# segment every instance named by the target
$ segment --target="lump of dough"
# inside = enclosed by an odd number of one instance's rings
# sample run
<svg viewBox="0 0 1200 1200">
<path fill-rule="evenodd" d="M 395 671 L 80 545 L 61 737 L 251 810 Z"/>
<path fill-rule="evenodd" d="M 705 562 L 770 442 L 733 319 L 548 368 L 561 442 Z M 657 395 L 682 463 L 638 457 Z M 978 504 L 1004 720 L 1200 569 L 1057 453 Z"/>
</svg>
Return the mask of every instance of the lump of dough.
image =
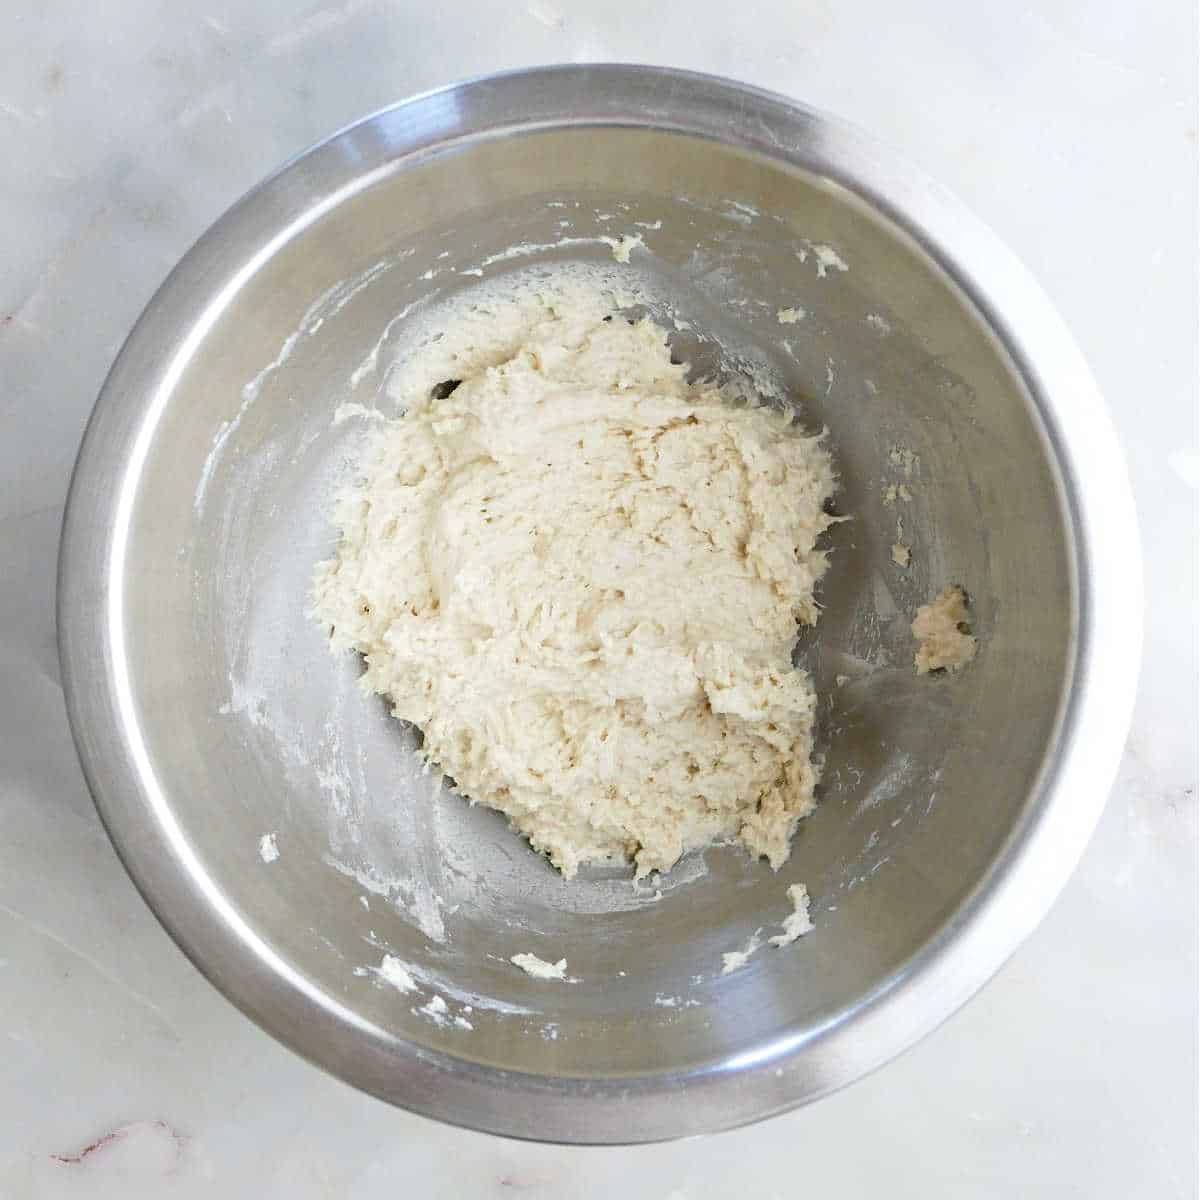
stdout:
<svg viewBox="0 0 1200 1200">
<path fill-rule="evenodd" d="M 761 948 L 762 944 L 761 934 L 762 930 L 758 928 L 751 936 L 742 950 L 722 953 L 722 967 L 721 974 L 726 975 L 740 969 L 748 962 L 749 958 Z"/>
<path fill-rule="evenodd" d="M 805 884 L 790 885 L 786 892 L 793 907 L 793 912 L 784 918 L 781 933 L 768 938 L 771 945 L 778 948 L 786 946 L 813 930 L 814 926 L 810 918 L 810 899 Z"/>
<path fill-rule="evenodd" d="M 634 860 L 638 876 L 669 868 L 686 850 L 733 837 L 777 867 L 787 858 L 796 822 L 814 808 L 813 722 L 816 703 L 810 677 L 790 661 L 798 624 L 817 620 L 813 588 L 827 567 L 817 540 L 830 523 L 822 508 L 835 487 L 830 457 L 818 438 L 802 435 L 789 415 L 753 404 L 734 406 L 714 385 L 688 383 L 685 366 L 672 363 L 664 332 L 649 320 L 627 321 L 596 293 L 541 295 L 493 312 L 494 338 L 479 318 L 466 334 L 429 343 L 437 367 L 423 366 L 419 352 L 396 372 L 404 415 L 380 428 L 335 512 L 342 534 L 335 559 L 319 566 L 313 590 L 316 616 L 333 628 L 334 649 L 351 647 L 365 655 L 364 687 L 389 697 L 395 715 L 424 731 L 423 750 L 471 800 L 498 809 L 569 878 L 582 863 Z"/>
<path fill-rule="evenodd" d="M 946 588 L 929 604 L 919 607 L 911 626 L 912 634 L 920 643 L 914 660 L 917 673 L 922 674 L 942 669 L 957 670 L 974 658 L 977 650 L 977 639 L 969 633 L 966 595 L 959 586 Z"/>
<path fill-rule="evenodd" d="M 565 958 L 553 963 L 546 961 L 531 953 L 525 952 L 511 956 L 510 961 L 532 977 L 545 980 L 555 980 L 564 981 L 566 977 L 567 962 Z"/>
</svg>

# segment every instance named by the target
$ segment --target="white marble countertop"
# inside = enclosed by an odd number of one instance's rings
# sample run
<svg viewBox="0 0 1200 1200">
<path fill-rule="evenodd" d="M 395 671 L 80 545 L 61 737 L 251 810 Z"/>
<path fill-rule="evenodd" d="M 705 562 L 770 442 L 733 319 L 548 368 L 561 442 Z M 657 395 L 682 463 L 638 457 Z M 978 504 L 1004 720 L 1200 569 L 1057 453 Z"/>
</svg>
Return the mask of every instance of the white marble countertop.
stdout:
<svg viewBox="0 0 1200 1200">
<path fill-rule="evenodd" d="M 677 1200 L 722 1196 L 1055 1197 L 1195 1197 L 1196 1189 L 1197 350 L 1196 11 L 1183 0 L 1148 6 L 1079 0 L 1010 5 L 765 0 L 722 6 L 707 0 L 521 0 L 424 5 L 405 0 L 152 1 L 73 6 L 9 0 L 0 24 L 0 976 L 0 1196 L 57 1197 L 610 1197 L 621 1189 Z M 59 522 L 70 467 L 93 398 L 120 342 L 157 283 L 200 231 L 246 188 L 285 158 L 352 119 L 413 92 L 466 75 L 549 60 L 648 60 L 738 76 L 841 114 L 887 139 L 964 197 L 1030 264 L 1075 331 L 1106 393 L 1128 453 L 1142 519 L 1149 602 L 1145 664 L 1132 736 L 1107 813 L 1079 871 L 1040 930 L 968 1008 L 898 1062 L 833 1098 L 750 1129 L 691 1142 L 616 1151 L 520 1145 L 436 1125 L 357 1094 L 277 1046 L 214 992 L 161 931 L 125 876 L 96 818 L 69 741 L 54 644 L 54 574 Z"/>
</svg>

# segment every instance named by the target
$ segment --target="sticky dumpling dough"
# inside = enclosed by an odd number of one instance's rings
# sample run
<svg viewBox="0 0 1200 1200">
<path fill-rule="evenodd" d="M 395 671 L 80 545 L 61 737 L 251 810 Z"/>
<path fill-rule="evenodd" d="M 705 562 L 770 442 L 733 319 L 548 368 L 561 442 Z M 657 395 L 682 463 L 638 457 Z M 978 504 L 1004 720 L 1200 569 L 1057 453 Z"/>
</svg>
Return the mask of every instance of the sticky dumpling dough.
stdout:
<svg viewBox="0 0 1200 1200">
<path fill-rule="evenodd" d="M 810 677 L 790 661 L 798 626 L 818 619 L 813 589 L 827 567 L 818 540 L 830 522 L 823 509 L 835 486 L 830 456 L 819 439 L 802 434 L 789 414 L 754 404 L 733 405 L 714 385 L 687 383 L 685 366 L 672 363 L 664 331 L 650 320 L 628 322 L 598 290 L 532 295 L 472 316 L 467 331 L 432 343 L 396 368 L 394 390 L 405 411 L 371 437 L 355 480 L 335 502 L 341 537 L 335 557 L 317 568 L 314 612 L 332 628 L 334 649 L 353 648 L 365 656 L 364 686 L 389 698 L 396 716 L 422 729 L 424 752 L 471 800 L 497 809 L 569 878 L 585 863 L 634 860 L 638 876 L 668 869 L 688 849 L 733 837 L 777 867 L 787 858 L 796 822 L 813 809 L 818 772 L 812 760 L 815 696 Z"/>
</svg>

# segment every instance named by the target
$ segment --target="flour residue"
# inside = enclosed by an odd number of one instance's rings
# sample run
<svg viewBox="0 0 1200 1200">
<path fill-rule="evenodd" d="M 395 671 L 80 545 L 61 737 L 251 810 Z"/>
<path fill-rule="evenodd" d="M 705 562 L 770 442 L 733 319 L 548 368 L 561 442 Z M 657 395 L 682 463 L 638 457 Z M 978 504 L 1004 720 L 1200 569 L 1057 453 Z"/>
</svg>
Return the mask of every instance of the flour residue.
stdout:
<svg viewBox="0 0 1200 1200">
<path fill-rule="evenodd" d="M 402 985 L 397 988 L 404 994 L 420 993 L 429 996 L 436 995 L 453 1011 L 470 1017 L 477 1010 L 504 1017 L 528 1017 L 535 1014 L 535 1010 L 527 1006 L 501 1000 L 464 987 L 452 973 L 435 969 L 418 961 L 412 956 L 401 957 L 388 947 L 372 932 L 363 941 L 384 952 L 379 965 L 367 965 L 356 967 L 352 973 L 359 977 L 375 977 L 394 986 L 398 979 Z M 383 963 L 390 958 L 394 964 L 386 969 L 391 977 L 385 976 Z"/>
<path fill-rule="evenodd" d="M 388 900 L 391 904 L 411 917 L 422 933 L 431 940 L 440 943 L 446 941 L 446 930 L 443 911 L 447 906 L 443 898 L 433 893 L 425 882 L 411 877 L 390 877 L 383 874 L 376 868 L 367 864 L 353 865 L 328 854 L 323 857 L 323 861 L 341 874 L 353 879 L 363 888 Z"/>
<path fill-rule="evenodd" d="M 763 943 L 761 936 L 763 928 L 759 927 L 749 938 L 742 949 L 723 953 L 721 975 L 727 975 L 741 968 L 749 961 L 750 957 L 762 947 Z"/>
<path fill-rule="evenodd" d="M 265 383 L 290 359 L 301 341 L 317 333 L 327 320 L 335 316 L 358 295 L 396 262 L 414 253 L 413 248 L 406 248 L 384 260 L 380 260 L 353 277 L 339 281 L 322 293 L 306 310 L 297 326 L 282 342 L 274 358 L 242 387 L 240 405 L 232 418 L 221 423 L 202 466 L 193 498 L 193 510 L 198 521 L 204 515 L 207 493 L 215 471 L 222 458 L 231 437 L 236 433 L 250 409 L 257 400 Z"/>
<path fill-rule="evenodd" d="M 605 246 L 610 250 L 615 261 L 621 264 L 629 264 L 632 250 L 644 246 L 642 233 L 633 233 L 616 237 L 608 235 L 582 236 L 565 236 L 550 242 L 522 242 L 509 247 L 502 251 L 488 255 L 480 260 L 476 269 L 484 269 L 503 263 L 532 257 L 549 252 L 586 247 Z"/>
<path fill-rule="evenodd" d="M 370 420 L 382 419 L 384 415 L 378 409 L 370 408 L 356 402 L 349 401 L 339 405 L 334 411 L 331 424 L 337 426 L 348 420 L 359 418 Z"/>
</svg>

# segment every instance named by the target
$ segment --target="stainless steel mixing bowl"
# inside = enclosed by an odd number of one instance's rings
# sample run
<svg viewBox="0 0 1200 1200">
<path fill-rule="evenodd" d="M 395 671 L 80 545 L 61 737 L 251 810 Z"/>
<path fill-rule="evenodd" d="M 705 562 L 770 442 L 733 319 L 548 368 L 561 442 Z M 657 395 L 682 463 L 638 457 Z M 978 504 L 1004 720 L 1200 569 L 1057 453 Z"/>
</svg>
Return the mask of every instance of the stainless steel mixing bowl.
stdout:
<svg viewBox="0 0 1200 1200">
<path fill-rule="evenodd" d="M 942 191 L 853 130 L 771 94 L 715 79 L 651 68 L 555 68 L 469 82 L 381 111 L 301 156 L 232 208 L 179 264 L 138 323 L 105 384 L 78 460 L 62 542 L 59 629 L 71 720 L 88 779 L 114 843 L 149 904 L 203 974 L 264 1028 L 311 1060 L 376 1096 L 449 1121 L 517 1136 L 585 1142 L 648 1140 L 733 1126 L 817 1097 L 879 1065 L 928 1031 L 979 988 L 1044 913 L 1083 849 L 1114 773 L 1134 692 L 1141 606 L 1136 529 L 1121 458 L 1089 371 L 1041 291 L 992 235 Z M 822 694 L 823 800 L 778 876 L 730 846 L 689 857 L 668 877 L 636 890 L 621 871 L 594 871 L 566 884 L 491 812 L 470 807 L 418 768 L 412 735 L 355 688 L 356 662 L 334 659 L 305 606 L 311 567 L 332 549 L 328 494 L 345 472 L 372 406 L 391 355 L 433 303 L 507 271 L 564 259 L 613 262 L 606 239 L 641 234 L 628 268 L 666 291 L 694 329 L 678 333 L 683 354 L 773 372 L 829 432 L 843 481 L 821 626 L 798 646 Z M 908 623 L 916 606 L 951 581 L 970 591 L 981 654 L 961 675 L 917 678 Z M 721 975 L 721 955 L 781 921 L 795 880 L 812 892 L 815 931 L 788 949 L 762 948 L 741 971 Z M 508 961 L 519 951 L 568 960 L 571 983 L 532 980 Z M 416 988 L 406 993 L 378 972 L 385 953 L 404 964 Z M 907 572 L 890 561 L 898 516 L 914 554 Z"/>
</svg>

